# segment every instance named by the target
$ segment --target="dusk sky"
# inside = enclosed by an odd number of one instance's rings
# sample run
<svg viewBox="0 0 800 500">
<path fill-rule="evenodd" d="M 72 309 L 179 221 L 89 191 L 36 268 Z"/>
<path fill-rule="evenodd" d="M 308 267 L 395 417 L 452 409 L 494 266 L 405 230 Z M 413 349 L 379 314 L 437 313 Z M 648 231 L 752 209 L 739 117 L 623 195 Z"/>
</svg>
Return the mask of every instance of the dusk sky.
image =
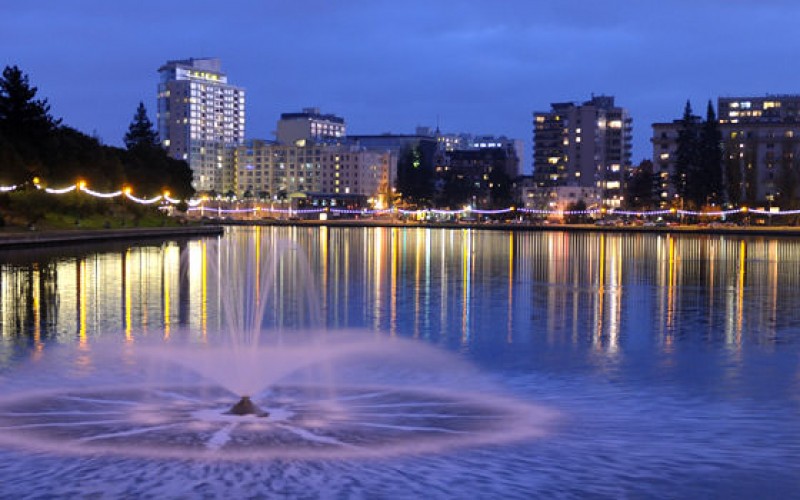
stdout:
<svg viewBox="0 0 800 500">
<path fill-rule="evenodd" d="M 49 100 L 54 115 L 86 133 L 97 133 L 106 143 L 118 145 L 141 99 L 155 122 L 157 68 L 169 59 L 219 57 L 231 83 L 247 88 L 246 135 L 250 138 L 271 138 L 279 114 L 311 106 L 345 117 L 349 133 L 412 133 L 417 125 L 436 126 L 437 115 L 442 131 L 502 134 L 525 140 L 526 165 L 531 164 L 531 112 L 548 109 L 551 102 L 587 100 L 592 93 L 614 95 L 634 118 L 634 163 L 649 156 L 650 123 L 678 118 L 688 97 L 697 110 L 704 110 L 706 101 L 721 95 L 756 95 L 800 92 L 798 65 L 800 2 L 785 0 L 543 1 L 359 0 L 355 1 L 307 0 L 264 2 L 218 1 L 129 2 L 78 0 L 70 1 L 4 2 L 0 19 L 0 52 L 2 65 L 18 65 Z"/>
</svg>

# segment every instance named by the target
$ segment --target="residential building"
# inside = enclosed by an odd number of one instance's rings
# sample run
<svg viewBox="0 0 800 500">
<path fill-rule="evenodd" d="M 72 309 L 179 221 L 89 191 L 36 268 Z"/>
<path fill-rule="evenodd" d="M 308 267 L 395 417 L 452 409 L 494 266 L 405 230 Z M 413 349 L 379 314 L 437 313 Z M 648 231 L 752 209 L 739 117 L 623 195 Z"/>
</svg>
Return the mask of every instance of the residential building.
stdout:
<svg viewBox="0 0 800 500">
<path fill-rule="evenodd" d="M 160 80 L 158 87 L 158 129 L 161 142 L 171 157 L 187 161 L 193 173 L 193 187 L 200 192 L 216 191 L 221 193 L 230 189 L 233 178 L 225 175 L 226 157 L 230 155 L 230 149 L 244 142 L 245 126 L 245 89 L 229 84 L 227 77 L 221 70 L 220 60 L 216 58 L 191 58 L 184 60 L 171 60 L 159 68 Z"/>
<path fill-rule="evenodd" d="M 616 106 L 613 96 L 593 96 L 591 100 L 579 104 L 572 102 L 551 104 L 551 110 L 544 112 L 535 112 L 533 116 L 533 174 L 540 191 L 541 204 L 551 207 L 555 205 L 553 194 L 558 194 L 554 187 L 570 187 L 599 188 L 602 192 L 602 204 L 609 207 L 619 207 L 623 201 L 624 179 L 631 166 L 632 132 L 632 120 L 625 108 Z"/>
</svg>

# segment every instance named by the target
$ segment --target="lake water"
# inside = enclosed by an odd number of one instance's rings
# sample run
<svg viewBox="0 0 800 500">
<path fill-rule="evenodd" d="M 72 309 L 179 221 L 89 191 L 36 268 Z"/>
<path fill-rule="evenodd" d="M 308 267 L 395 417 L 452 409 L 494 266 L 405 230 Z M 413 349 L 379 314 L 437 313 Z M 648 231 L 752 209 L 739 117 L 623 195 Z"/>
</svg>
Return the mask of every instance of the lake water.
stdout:
<svg viewBox="0 0 800 500">
<path fill-rule="evenodd" d="M 50 369 L 50 352 L 79 352 L 75 364 L 91 364 L 94 344 L 132 345 L 169 339 L 183 331 L 200 340 L 224 330 L 222 309 L 229 281 L 242 278 L 217 272 L 220 244 L 252 248 L 257 259 L 266 259 L 289 241 L 295 247 L 276 263 L 265 327 L 275 332 L 316 326 L 331 331 L 356 328 L 386 339 L 402 338 L 449 353 L 448 358 L 478 369 L 462 387 L 481 382 L 506 397 L 555 415 L 540 435 L 520 439 L 363 458 L 298 458 L 275 456 L 262 460 L 226 461 L 130 456 L 115 453 L 79 454 L 0 446 L 0 496 L 95 495 L 119 496 L 282 495 L 302 497 L 617 497 L 736 498 L 796 497 L 800 487 L 800 239 L 691 235 L 448 230 L 417 228 L 338 228 L 268 227 L 230 229 L 223 238 L 140 246 L 116 245 L 3 253 L 0 274 L 0 391 L 43 385 L 53 388 L 63 373 Z M 376 370 L 375 376 L 432 384 L 455 365 L 429 363 L 422 372 Z"/>
</svg>

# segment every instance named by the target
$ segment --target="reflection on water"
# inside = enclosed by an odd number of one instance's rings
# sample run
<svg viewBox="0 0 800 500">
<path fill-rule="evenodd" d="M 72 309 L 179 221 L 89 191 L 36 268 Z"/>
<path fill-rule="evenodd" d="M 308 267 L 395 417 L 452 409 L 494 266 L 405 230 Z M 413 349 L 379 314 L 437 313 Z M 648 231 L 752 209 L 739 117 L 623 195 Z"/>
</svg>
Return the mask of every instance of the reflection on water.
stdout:
<svg viewBox="0 0 800 500">
<path fill-rule="evenodd" d="M 251 270 L 258 274 L 282 240 L 295 241 L 299 251 L 280 259 L 272 290 L 254 290 L 275 297 L 266 322 L 272 327 L 295 326 L 307 321 L 298 316 L 320 313 L 329 327 L 363 327 L 469 350 L 477 343 L 569 345 L 599 353 L 607 363 L 622 355 L 621 345 L 643 345 L 668 353 L 680 341 L 737 347 L 747 342 L 764 346 L 796 341 L 800 316 L 796 308 L 800 271 L 800 243 L 791 239 L 637 234 L 597 234 L 558 232 L 497 232 L 411 228 L 236 228 L 223 237 L 249 249 L 260 264 Z M 212 239 L 93 252 L 33 255 L 22 252 L 8 255 L 0 271 L 0 353 L 7 358 L 15 345 L 36 356 L 48 342 L 88 344 L 99 335 L 121 335 L 130 343 L 139 335 L 168 337 L 176 327 L 187 327 L 203 337 L 220 327 L 220 305 L 225 281 L 238 278 L 217 273 L 220 241 Z M 303 296 L 318 293 L 322 312 L 310 312 Z M 307 258 L 311 279 L 297 271 Z"/>
</svg>

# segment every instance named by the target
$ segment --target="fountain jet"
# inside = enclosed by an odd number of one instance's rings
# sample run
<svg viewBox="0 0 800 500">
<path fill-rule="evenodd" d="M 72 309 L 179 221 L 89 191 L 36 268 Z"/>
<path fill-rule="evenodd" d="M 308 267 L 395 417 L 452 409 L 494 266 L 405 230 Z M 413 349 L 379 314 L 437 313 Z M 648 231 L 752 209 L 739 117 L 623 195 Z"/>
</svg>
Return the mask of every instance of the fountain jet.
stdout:
<svg viewBox="0 0 800 500">
<path fill-rule="evenodd" d="M 265 417 L 269 416 L 269 412 L 262 411 L 256 404 L 252 402 L 249 396 L 242 396 L 240 400 L 225 413 L 231 415 L 243 416 L 248 415 L 254 415 L 258 417 Z"/>
</svg>

